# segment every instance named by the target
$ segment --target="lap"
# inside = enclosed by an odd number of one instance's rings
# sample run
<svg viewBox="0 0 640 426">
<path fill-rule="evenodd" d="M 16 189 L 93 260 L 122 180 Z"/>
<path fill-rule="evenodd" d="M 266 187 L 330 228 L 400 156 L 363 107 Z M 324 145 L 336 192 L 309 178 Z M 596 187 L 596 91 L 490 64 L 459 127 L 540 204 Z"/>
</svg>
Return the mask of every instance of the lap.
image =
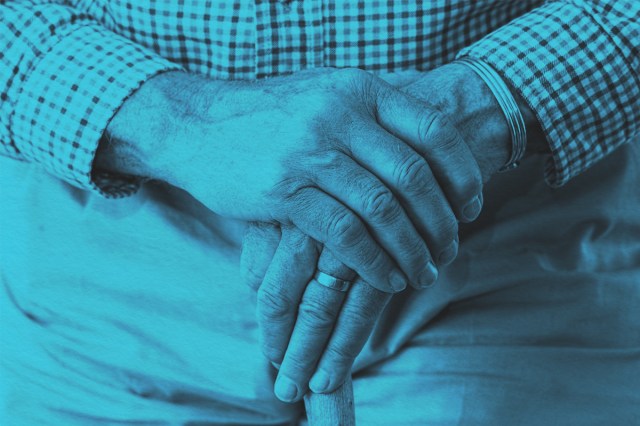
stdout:
<svg viewBox="0 0 640 426">
<path fill-rule="evenodd" d="M 640 198 L 638 191 L 640 148 L 637 144 L 623 148 L 593 170 L 559 190 L 548 189 L 543 183 L 529 183 L 527 176 L 541 164 L 531 163 L 520 173 L 502 175 L 487 190 L 484 213 L 479 221 L 463 230 L 460 257 L 442 273 L 438 285 L 420 294 L 394 300 L 368 349 L 378 355 L 361 363 L 361 375 L 354 381 L 357 415 L 366 424 L 390 424 L 397 415 L 402 424 L 635 424 L 640 418 L 640 319 L 636 312 L 640 303 Z M 406 318 L 401 325 L 391 320 L 413 310 L 415 318 Z"/>
<path fill-rule="evenodd" d="M 3 375 L 12 379 L 4 385 L 9 393 L 6 410 L 30 416 L 60 417 L 58 424 L 114 424 L 184 424 L 201 421 L 223 424 L 277 424 L 290 419 L 298 409 L 278 402 L 272 392 L 273 369 L 260 353 L 254 316 L 255 294 L 240 283 L 238 267 L 240 224 L 219 222 L 215 217 L 202 215 L 202 208 L 182 194 L 150 184 L 134 197 L 121 200 L 104 200 L 71 188 L 24 165 L 17 165 L 14 178 L 28 183 L 35 192 L 11 194 L 12 199 L 2 207 L 3 226 L 12 226 L 14 240 L 1 242 L 3 254 L 1 308 L 2 323 Z"/>
<path fill-rule="evenodd" d="M 72 189 L 22 164 L 11 171 L 35 192 L 16 192 L 2 208 L 1 221 L 17 237 L 2 243 L 1 345 L 5 411 L 22 416 L 59 416 L 63 424 L 123 424 L 136 422 L 146 424 L 277 424 L 296 418 L 299 408 L 277 403 L 272 393 L 273 370 L 260 354 L 254 318 L 254 295 L 238 281 L 238 236 L 242 226 L 203 216 L 200 207 L 188 204 L 184 196 L 151 185 L 133 198 L 108 202 Z M 442 275 L 438 285 L 420 294 L 408 293 L 392 302 L 355 367 L 356 414 L 362 423 L 507 424 L 548 419 L 541 423 L 582 424 L 605 418 L 638 416 L 638 386 L 629 379 L 638 370 L 640 326 L 634 313 L 639 301 L 638 229 L 637 148 L 628 147 L 615 153 L 615 166 L 602 167 L 557 191 L 526 181 L 526 170 L 508 175 L 487 191 L 486 211 L 479 223 L 465 229 L 460 256 Z"/>
</svg>

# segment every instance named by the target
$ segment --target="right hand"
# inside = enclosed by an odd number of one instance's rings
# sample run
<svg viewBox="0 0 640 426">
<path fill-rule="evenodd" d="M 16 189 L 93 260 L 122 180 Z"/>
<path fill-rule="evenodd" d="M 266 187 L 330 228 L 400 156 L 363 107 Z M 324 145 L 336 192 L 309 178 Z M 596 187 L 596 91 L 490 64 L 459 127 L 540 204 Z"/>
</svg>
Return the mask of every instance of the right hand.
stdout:
<svg viewBox="0 0 640 426">
<path fill-rule="evenodd" d="M 457 252 L 457 220 L 472 221 L 480 210 L 481 176 L 473 156 L 456 130 L 435 110 L 363 71 L 357 70 L 316 69 L 257 82 L 218 82 L 179 72 L 163 74 L 149 81 L 165 87 L 162 99 L 171 111 L 162 124 L 164 144 L 153 158 L 151 177 L 158 177 L 186 190 L 213 211 L 223 216 L 295 226 L 330 249 L 338 259 L 375 287 L 386 292 L 397 292 L 406 286 L 406 278 L 418 288 L 431 285 L 437 277 L 436 263 L 449 263 Z M 477 207 L 470 216 L 463 213 L 468 205 Z"/>
</svg>

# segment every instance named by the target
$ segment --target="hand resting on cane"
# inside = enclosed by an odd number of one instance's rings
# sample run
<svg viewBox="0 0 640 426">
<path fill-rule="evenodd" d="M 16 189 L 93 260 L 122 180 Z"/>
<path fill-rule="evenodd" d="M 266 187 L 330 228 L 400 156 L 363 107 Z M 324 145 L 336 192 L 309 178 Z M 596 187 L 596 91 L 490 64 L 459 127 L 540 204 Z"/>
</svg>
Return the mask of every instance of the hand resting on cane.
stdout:
<svg viewBox="0 0 640 426">
<path fill-rule="evenodd" d="M 265 353 L 277 364 L 285 359 L 279 374 L 293 379 L 303 394 L 312 375 L 310 387 L 315 392 L 329 392 L 335 390 L 349 373 L 352 363 L 362 348 L 390 297 L 387 293 L 378 291 L 359 279 L 339 302 L 337 308 L 335 301 L 320 300 L 318 292 L 307 292 L 300 307 L 286 299 L 290 311 L 259 316 Z M 501 111 L 484 83 L 464 66 L 452 64 L 421 75 L 412 74 L 411 82 L 402 89 L 420 99 L 434 104 L 452 119 L 464 137 L 479 164 L 485 182 L 506 162 L 510 148 L 509 131 Z M 267 311 L 283 304 L 277 298 L 278 290 L 284 300 L 293 292 L 290 287 L 299 287 L 295 292 L 302 293 L 310 276 L 314 271 L 321 246 L 292 226 L 279 229 L 264 224 L 252 226 L 246 234 L 243 253 L 243 268 L 247 273 L 246 280 L 255 287 L 274 289 L 267 299 L 261 297 L 259 311 Z M 536 127 L 535 119 L 525 106 L 521 106 L 533 141 L 538 140 L 540 132 Z M 305 304 L 318 307 L 314 316 L 317 321 L 307 319 Z M 324 252 L 317 267 L 324 271 L 322 264 Z"/>
<path fill-rule="evenodd" d="M 432 107 L 393 88 L 383 81 L 361 70 L 316 69 L 256 82 L 218 81 L 182 72 L 166 72 L 147 81 L 122 106 L 109 125 L 95 159 L 95 169 L 161 180 L 184 190 L 215 213 L 225 217 L 265 223 L 301 231 L 311 247 L 320 241 L 316 254 L 325 248 L 378 291 L 392 293 L 404 289 L 408 283 L 418 289 L 433 284 L 437 276 L 437 266 L 450 262 L 457 253 L 457 220 L 473 220 L 480 213 L 482 179 L 473 155 L 449 120 Z M 344 296 L 320 285 L 281 285 L 277 267 L 260 290 L 262 325 L 269 358 L 278 363 L 284 361 L 284 371 L 309 371 L 318 358 L 304 356 L 298 361 L 284 355 L 301 299 L 304 315 L 297 316 L 298 323 L 320 324 L 322 307 L 333 307 L 321 335 L 327 337 Z M 298 400 L 305 391 L 298 380 L 280 376 L 280 389 L 290 391 L 286 400 Z M 306 284 L 316 268 L 300 268 L 299 281 Z M 316 346 L 300 345 L 319 355 L 324 345 L 319 335 Z"/>
<path fill-rule="evenodd" d="M 480 211 L 481 177 L 474 164 L 474 158 L 455 130 L 433 109 L 362 70 L 316 69 L 257 82 L 219 81 L 181 72 L 169 72 L 150 79 L 124 103 L 108 127 L 107 138 L 100 144 L 96 158 L 97 169 L 161 180 L 184 190 L 214 212 L 224 217 L 296 227 L 328 247 L 345 264 L 381 291 L 398 292 L 410 284 L 419 288 L 433 284 L 437 275 L 436 263 L 454 258 L 457 247 L 457 217 L 473 220 Z M 441 187 L 434 182 L 453 158 L 458 166 Z M 433 143 L 424 146 L 424 135 Z"/>
</svg>

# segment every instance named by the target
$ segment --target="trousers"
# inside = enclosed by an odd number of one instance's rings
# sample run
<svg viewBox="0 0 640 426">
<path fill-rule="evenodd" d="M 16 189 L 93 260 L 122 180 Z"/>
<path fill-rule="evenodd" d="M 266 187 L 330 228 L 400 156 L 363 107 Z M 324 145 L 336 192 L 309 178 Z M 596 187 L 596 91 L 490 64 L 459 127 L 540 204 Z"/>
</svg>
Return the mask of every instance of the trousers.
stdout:
<svg viewBox="0 0 640 426">
<path fill-rule="evenodd" d="M 275 372 L 259 351 L 255 313 L 255 293 L 240 282 L 239 259 L 244 223 L 216 216 L 180 190 L 150 181 L 131 197 L 111 200 L 82 191 L 46 174 L 37 166 L 0 157 L 0 425 L 169 425 L 296 424 L 302 415 L 302 406 L 279 403 L 272 391 Z M 407 290 L 393 298 L 353 368 L 356 416 L 360 425 L 555 425 L 640 424 L 640 144 L 632 142 L 562 188 L 551 189 L 542 180 L 542 158 L 532 157 L 515 171 L 499 175 L 486 186 L 483 212 L 477 222 L 461 226 L 459 257 L 441 272 L 437 285 L 422 291 Z"/>
</svg>

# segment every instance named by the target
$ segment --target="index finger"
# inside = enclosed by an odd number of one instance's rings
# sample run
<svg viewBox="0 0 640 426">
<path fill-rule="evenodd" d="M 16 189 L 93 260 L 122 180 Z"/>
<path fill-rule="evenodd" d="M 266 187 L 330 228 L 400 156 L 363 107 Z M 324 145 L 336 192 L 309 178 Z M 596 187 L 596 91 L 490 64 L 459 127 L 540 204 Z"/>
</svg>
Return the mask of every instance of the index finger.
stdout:
<svg viewBox="0 0 640 426">
<path fill-rule="evenodd" d="M 390 299 L 393 295 L 375 289 L 361 280 L 353 285 L 344 302 L 330 339 L 318 364 L 316 371 L 312 377 L 309 386 L 312 391 L 318 393 L 332 392 L 340 386 L 349 375 L 353 362 L 362 349 Z"/>
<path fill-rule="evenodd" d="M 472 152 L 454 125 L 438 110 L 406 94 L 387 86 L 381 87 L 376 105 L 375 118 L 384 128 L 407 143 L 427 160 L 459 220 L 466 222 L 474 221 L 482 208 L 481 196 L 483 184 L 480 169 Z"/>
</svg>

